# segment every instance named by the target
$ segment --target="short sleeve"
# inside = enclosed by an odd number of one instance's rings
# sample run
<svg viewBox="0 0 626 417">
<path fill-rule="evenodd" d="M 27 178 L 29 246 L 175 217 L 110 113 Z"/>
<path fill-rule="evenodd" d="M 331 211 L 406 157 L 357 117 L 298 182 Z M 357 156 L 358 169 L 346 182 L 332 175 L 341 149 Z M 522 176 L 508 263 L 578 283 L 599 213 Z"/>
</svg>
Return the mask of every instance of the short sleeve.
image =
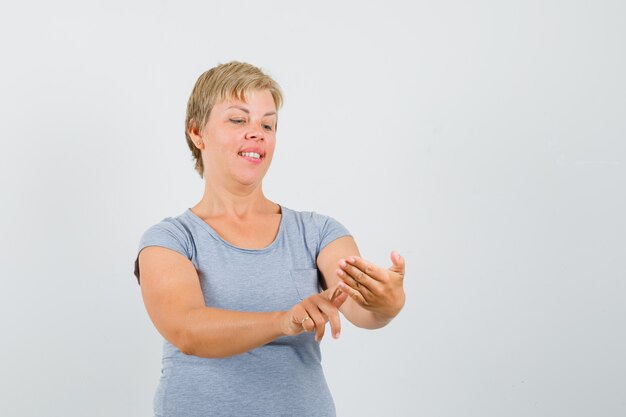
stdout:
<svg viewBox="0 0 626 417">
<path fill-rule="evenodd" d="M 339 222 L 333 218 L 328 216 L 313 213 L 313 217 L 319 228 L 319 242 L 317 250 L 317 254 L 326 246 L 333 241 L 340 237 L 347 236 L 351 236 L 350 232 Z"/>
<path fill-rule="evenodd" d="M 172 218 L 167 218 L 146 230 L 140 239 L 137 250 L 137 255 L 135 262 L 134 274 L 140 283 L 140 275 L 138 259 L 141 250 L 149 246 L 157 246 L 170 249 L 180 253 L 188 259 L 191 259 L 190 240 L 188 235 L 183 227 L 175 222 Z"/>
</svg>

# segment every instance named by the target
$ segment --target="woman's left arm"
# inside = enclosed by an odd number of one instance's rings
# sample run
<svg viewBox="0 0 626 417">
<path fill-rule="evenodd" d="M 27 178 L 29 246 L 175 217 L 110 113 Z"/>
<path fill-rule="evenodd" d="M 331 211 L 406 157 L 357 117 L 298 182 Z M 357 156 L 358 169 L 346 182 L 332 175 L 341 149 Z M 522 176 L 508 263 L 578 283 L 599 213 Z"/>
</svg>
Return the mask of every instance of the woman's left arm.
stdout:
<svg viewBox="0 0 626 417">
<path fill-rule="evenodd" d="M 344 236 L 333 241 L 321 250 L 317 259 L 317 265 L 323 276 L 328 288 L 337 287 L 351 297 L 342 306 L 340 310 L 349 321 L 359 327 L 371 329 L 383 327 L 401 311 L 405 301 L 405 296 L 403 285 L 405 270 L 405 259 L 395 252 L 391 254 L 392 266 L 387 269 L 378 266 L 361 258 L 354 239 L 349 236 Z"/>
</svg>

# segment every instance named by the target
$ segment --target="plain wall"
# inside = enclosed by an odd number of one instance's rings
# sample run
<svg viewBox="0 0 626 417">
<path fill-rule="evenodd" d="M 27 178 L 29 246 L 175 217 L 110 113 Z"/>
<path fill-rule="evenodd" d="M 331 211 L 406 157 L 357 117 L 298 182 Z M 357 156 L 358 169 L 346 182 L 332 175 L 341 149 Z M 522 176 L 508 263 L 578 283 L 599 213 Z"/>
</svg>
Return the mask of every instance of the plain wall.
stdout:
<svg viewBox="0 0 626 417">
<path fill-rule="evenodd" d="M 505 1 L 264 2 L 162 1 L 124 2 L 20 2 L 0 9 L 0 168 L 2 249 L 0 253 L 0 416 L 149 416 L 160 371 L 161 338 L 147 316 L 132 269 L 138 240 L 147 227 L 194 205 L 202 197 L 203 183 L 195 172 L 183 136 L 186 101 L 196 79 L 206 68 L 235 59 L 261 66 L 281 84 L 287 100 L 280 114 L 276 155 L 263 187 L 269 198 L 293 209 L 315 211 L 335 217 L 352 231 L 365 258 L 385 267 L 394 248 L 407 258 L 406 308 L 387 328 L 371 332 L 345 324 L 341 340 L 323 340 L 323 364 L 340 416 L 626 416 L 626 142 L 626 4 L 622 1 Z"/>
</svg>

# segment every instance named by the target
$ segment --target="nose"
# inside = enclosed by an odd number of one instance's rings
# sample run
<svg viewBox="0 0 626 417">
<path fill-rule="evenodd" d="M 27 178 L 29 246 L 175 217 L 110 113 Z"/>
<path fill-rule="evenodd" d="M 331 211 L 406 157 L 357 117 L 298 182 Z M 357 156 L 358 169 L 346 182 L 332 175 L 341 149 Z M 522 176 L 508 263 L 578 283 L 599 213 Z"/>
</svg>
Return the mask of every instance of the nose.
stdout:
<svg viewBox="0 0 626 417">
<path fill-rule="evenodd" d="M 261 126 L 257 124 L 255 124 L 250 127 L 250 128 L 246 133 L 246 139 L 253 140 L 263 140 L 264 138 L 263 130 Z"/>
</svg>

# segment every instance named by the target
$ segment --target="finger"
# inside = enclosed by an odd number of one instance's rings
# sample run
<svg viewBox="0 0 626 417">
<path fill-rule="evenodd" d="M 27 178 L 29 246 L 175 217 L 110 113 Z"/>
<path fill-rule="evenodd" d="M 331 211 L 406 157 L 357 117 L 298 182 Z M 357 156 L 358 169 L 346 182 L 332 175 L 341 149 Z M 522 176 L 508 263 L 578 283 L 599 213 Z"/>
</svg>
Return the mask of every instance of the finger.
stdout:
<svg viewBox="0 0 626 417">
<path fill-rule="evenodd" d="M 355 300 L 358 304 L 366 306 L 368 305 L 368 303 L 360 292 L 349 286 L 344 283 L 340 283 L 339 286 L 340 290 L 345 293 L 351 298 Z"/>
<path fill-rule="evenodd" d="M 300 326 L 305 332 L 310 332 L 315 326 L 305 308 L 301 304 L 294 306 L 292 317 L 292 322 Z"/>
<path fill-rule="evenodd" d="M 395 251 L 392 251 L 391 254 L 392 267 L 389 269 L 391 270 L 398 273 L 403 276 L 404 276 L 405 266 L 405 261 L 403 257 L 399 255 L 399 253 Z"/>
<path fill-rule="evenodd" d="M 361 271 L 375 281 L 384 282 L 387 278 L 386 272 L 376 265 L 361 258 L 357 256 L 349 256 L 345 261 L 349 264 Z"/>
<path fill-rule="evenodd" d="M 353 289 L 358 292 L 366 300 L 372 300 L 373 295 L 366 286 L 362 285 L 358 282 L 352 277 L 348 274 L 341 270 L 337 270 L 337 274 L 341 280 L 342 283 Z M 353 295 L 350 292 L 349 294 L 352 298 Z"/>
<path fill-rule="evenodd" d="M 335 339 L 339 338 L 341 330 L 341 324 L 340 319 L 337 308 L 331 303 L 325 301 L 318 305 L 319 308 L 324 314 L 330 324 L 332 334 Z"/>
<path fill-rule="evenodd" d="M 307 314 L 300 322 L 301 325 L 304 331 L 309 332 L 313 331 L 315 327 L 315 322 L 311 319 L 310 315 Z"/>
<path fill-rule="evenodd" d="M 346 294 L 339 289 L 337 285 L 333 288 L 329 288 L 320 293 L 331 302 L 331 304 L 338 308 L 344 303 L 347 298 Z"/>
<path fill-rule="evenodd" d="M 341 269 L 337 270 L 338 276 L 345 282 L 356 290 L 362 291 L 363 295 L 371 296 L 372 292 L 380 292 L 381 288 L 380 287 L 381 283 L 373 279 L 359 269 L 341 260 L 340 265 Z"/>
<path fill-rule="evenodd" d="M 293 307 L 291 316 L 291 320 L 293 324 L 296 324 L 301 325 L 307 315 L 306 311 L 302 306 L 298 304 Z"/>
<path fill-rule="evenodd" d="M 348 294 L 344 292 L 343 292 L 338 288 L 337 290 L 339 295 L 337 295 L 331 302 L 338 310 L 348 298 Z"/>
<path fill-rule="evenodd" d="M 336 286 L 333 288 L 329 288 L 321 292 L 322 295 L 327 299 L 332 302 L 337 296 L 341 294 L 341 293 L 337 287 Z"/>
<path fill-rule="evenodd" d="M 313 325 L 310 331 L 315 331 L 315 340 L 320 341 L 324 336 L 326 320 L 322 314 L 322 313 L 317 305 L 310 300 L 305 307 L 309 316 L 313 324 Z M 308 319 L 306 325 L 309 326 Z"/>
</svg>

